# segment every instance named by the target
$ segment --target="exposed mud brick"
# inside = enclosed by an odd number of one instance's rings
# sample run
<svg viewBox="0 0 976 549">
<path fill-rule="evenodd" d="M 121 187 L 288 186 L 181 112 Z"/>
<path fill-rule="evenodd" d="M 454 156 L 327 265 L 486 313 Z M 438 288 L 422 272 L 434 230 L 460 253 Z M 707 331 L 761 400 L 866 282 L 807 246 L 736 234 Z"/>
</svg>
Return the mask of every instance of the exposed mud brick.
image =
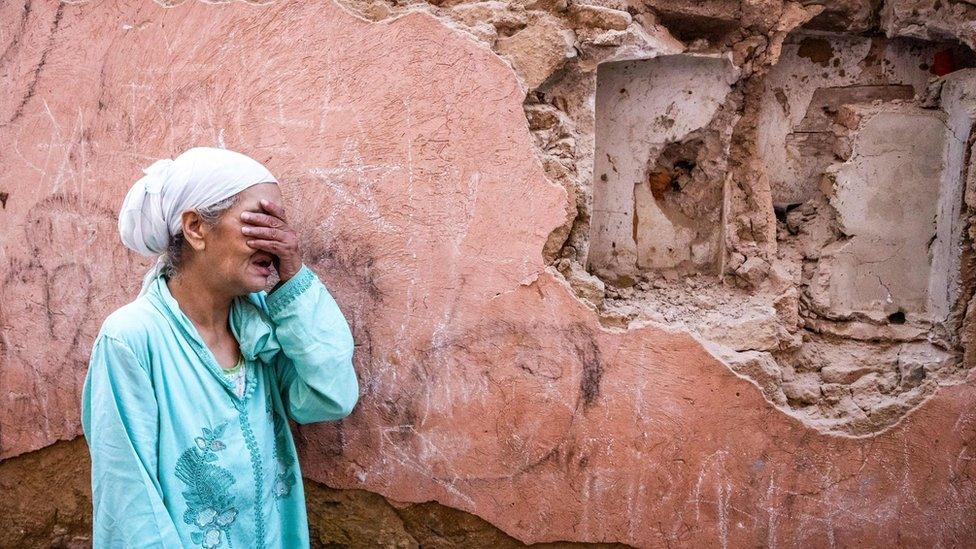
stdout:
<svg viewBox="0 0 976 549">
<path fill-rule="evenodd" d="M 542 19 L 508 37 L 499 38 L 496 45 L 497 51 L 511 61 L 515 69 L 529 88 L 533 89 L 540 85 L 568 59 L 575 55 L 573 47 L 574 39 L 572 31 L 566 30 L 550 19 Z"/>
<path fill-rule="evenodd" d="M 678 1 L 668 0 L 650 0 L 648 4 L 654 11 L 661 23 L 673 31 L 678 38 L 687 41 L 703 39 L 713 44 L 722 44 L 728 36 L 739 28 L 741 16 L 740 3 L 726 0 L 712 0 L 702 1 L 682 0 Z"/>
<path fill-rule="evenodd" d="M 631 16 L 628 12 L 596 5 L 574 2 L 570 7 L 569 13 L 579 25 L 604 29 L 623 30 L 629 26 L 632 20 Z"/>
<path fill-rule="evenodd" d="M 882 26 L 888 36 L 904 36 L 932 40 L 954 39 L 976 49 L 976 5 L 966 0 L 885 0 L 881 13 Z"/>
<path fill-rule="evenodd" d="M 830 2 L 823 2 L 825 10 L 813 18 L 805 27 L 813 29 L 833 31 L 844 31 L 859 33 L 872 30 L 879 24 L 878 13 L 882 4 L 883 0 L 834 0 Z M 816 5 L 821 3 L 809 0 L 801 2 L 806 5 Z"/>
</svg>

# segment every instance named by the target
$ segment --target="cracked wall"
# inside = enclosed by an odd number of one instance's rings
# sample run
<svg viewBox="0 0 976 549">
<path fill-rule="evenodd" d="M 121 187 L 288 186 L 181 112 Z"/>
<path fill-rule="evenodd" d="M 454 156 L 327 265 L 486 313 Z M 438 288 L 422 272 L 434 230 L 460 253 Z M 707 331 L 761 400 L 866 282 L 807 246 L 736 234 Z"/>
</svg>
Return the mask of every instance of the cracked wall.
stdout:
<svg viewBox="0 0 976 549">
<path fill-rule="evenodd" d="M 314 482 L 377 493 L 395 505 L 431 501 L 477 515 L 519 541 L 619 542 L 641 547 L 721 545 L 966 545 L 976 539 L 972 487 L 974 290 L 972 120 L 976 118 L 971 27 L 965 4 L 899 0 L 818 5 L 812 2 L 418 2 L 118 2 L 111 11 L 93 3 L 25 2 L 0 5 L 0 78 L 11 93 L 0 98 L 0 245 L 4 281 L 0 309 L 0 458 L 49 467 L 29 452 L 79 435 L 76 406 L 88 345 L 102 316 L 134 295 L 144 263 L 115 244 L 114 208 L 140 166 L 194 144 L 226 145 L 253 154 L 280 175 L 306 247 L 306 261 L 330 287 L 353 326 L 362 394 L 356 412 L 343 421 L 298 429 L 304 472 Z"/>
<path fill-rule="evenodd" d="M 927 88 L 941 59 L 951 53 L 957 64 L 972 63 L 972 54 L 956 44 L 866 37 L 818 31 L 799 31 L 785 38 L 778 61 L 763 76 L 756 100 L 755 145 L 747 159 L 737 158 L 730 145 L 745 132 L 734 118 L 744 102 L 732 91 L 739 74 L 724 70 L 721 59 L 688 54 L 601 65 L 597 74 L 592 222 L 586 269 L 604 282 L 596 285 L 567 259 L 557 263 L 583 296 L 622 323 L 645 319 L 684 327 L 702 337 L 737 371 L 754 379 L 774 405 L 822 431 L 860 435 L 888 427 L 942 384 L 959 381 L 961 349 L 948 318 L 959 296 L 963 220 L 961 214 L 964 149 L 946 110 L 926 101 Z M 769 190 L 737 196 L 730 189 L 730 164 L 757 159 L 760 167 L 750 177 L 766 178 Z M 771 209 L 776 214 L 774 243 L 763 250 L 754 231 L 740 230 Z M 753 214 L 743 221 L 728 215 L 737 210 Z M 970 119 L 957 112 L 953 125 L 965 124 Z M 971 79 L 964 70 L 952 78 Z"/>
<path fill-rule="evenodd" d="M 792 410 L 830 430 L 860 434 L 887 427 L 943 383 L 958 376 L 960 348 L 946 334 L 959 328 L 945 325 L 957 296 L 963 221 L 959 216 L 962 194 L 961 150 L 956 134 L 947 127 L 947 110 L 922 105 L 934 61 L 946 50 L 946 45 L 899 40 L 861 39 L 824 34 L 799 36 L 789 45 L 767 81 L 764 143 L 760 148 L 770 170 L 774 205 L 779 213 L 780 260 L 798 284 L 804 343 L 792 349 L 781 348 L 777 358 L 783 369 L 783 390 Z M 967 81 L 972 78 L 964 71 L 954 77 Z"/>
</svg>

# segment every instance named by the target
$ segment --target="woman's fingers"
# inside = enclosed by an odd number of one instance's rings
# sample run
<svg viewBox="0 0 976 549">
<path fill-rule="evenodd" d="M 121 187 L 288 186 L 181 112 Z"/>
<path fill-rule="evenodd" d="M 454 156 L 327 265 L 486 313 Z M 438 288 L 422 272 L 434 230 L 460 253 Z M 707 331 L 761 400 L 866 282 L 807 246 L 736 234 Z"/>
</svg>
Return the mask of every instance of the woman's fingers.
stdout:
<svg viewBox="0 0 976 549">
<path fill-rule="evenodd" d="M 302 267 L 302 261 L 299 246 L 299 240 L 295 232 L 287 223 L 284 208 L 276 203 L 261 199 L 260 204 L 266 213 L 252 212 L 242 212 L 241 218 L 246 224 L 242 229 L 243 234 L 251 238 L 247 242 L 249 247 L 272 254 L 277 261 L 275 266 L 282 281 L 290 280 Z"/>
<path fill-rule="evenodd" d="M 255 226 L 244 226 L 241 228 L 242 234 L 259 239 L 281 241 L 286 241 L 286 235 L 285 231 L 276 228 Z"/>
<path fill-rule="evenodd" d="M 282 219 L 268 214 L 246 211 L 241 213 L 241 220 L 249 224 L 277 228 L 283 227 L 285 223 Z"/>
<path fill-rule="evenodd" d="M 261 199 L 260 203 L 263 208 L 272 215 L 284 221 L 288 221 L 287 220 L 285 213 L 284 207 L 274 202 L 269 201 L 265 199 Z"/>
<path fill-rule="evenodd" d="M 255 249 L 265 251 L 275 255 L 280 255 L 285 249 L 284 244 L 279 241 L 271 240 L 256 239 L 254 240 L 248 240 L 247 245 Z"/>
</svg>

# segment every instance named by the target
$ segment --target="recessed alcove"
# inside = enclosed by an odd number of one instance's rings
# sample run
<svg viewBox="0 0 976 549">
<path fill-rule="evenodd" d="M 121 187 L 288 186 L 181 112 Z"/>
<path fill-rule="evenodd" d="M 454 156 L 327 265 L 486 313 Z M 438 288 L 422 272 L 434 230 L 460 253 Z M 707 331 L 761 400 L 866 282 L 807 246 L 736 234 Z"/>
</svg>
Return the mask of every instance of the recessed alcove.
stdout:
<svg viewBox="0 0 976 549">
<path fill-rule="evenodd" d="M 725 102 L 738 73 L 727 58 L 690 55 L 671 55 L 651 59 L 602 64 L 598 69 L 596 96 L 596 144 L 594 162 L 593 207 L 589 260 L 590 269 L 608 279 L 628 278 L 649 270 L 718 273 L 722 244 L 723 181 L 711 177 L 723 168 L 714 164 L 722 154 L 723 132 L 708 127 Z"/>
</svg>

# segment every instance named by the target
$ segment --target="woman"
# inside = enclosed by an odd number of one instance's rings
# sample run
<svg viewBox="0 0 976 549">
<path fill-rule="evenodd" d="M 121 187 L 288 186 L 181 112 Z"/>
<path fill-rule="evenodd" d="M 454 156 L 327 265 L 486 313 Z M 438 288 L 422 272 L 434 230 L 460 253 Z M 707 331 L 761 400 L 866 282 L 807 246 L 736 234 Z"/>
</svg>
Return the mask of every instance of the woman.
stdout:
<svg viewBox="0 0 976 549">
<path fill-rule="evenodd" d="M 358 382 L 352 365 L 353 341 L 348 325 L 332 297 L 313 272 L 301 263 L 297 236 L 287 223 L 277 181 L 265 167 L 247 156 L 221 149 L 193 148 L 174 159 L 155 162 L 127 194 L 118 221 L 123 243 L 140 254 L 163 254 L 144 279 L 139 297 L 107 317 L 95 341 L 82 396 L 82 425 L 91 452 L 95 547 L 305 547 L 309 546 L 304 496 L 294 443 L 286 418 L 302 423 L 334 420 L 349 415 L 358 398 Z M 275 266 L 280 280 L 270 293 L 264 293 Z"/>
</svg>

